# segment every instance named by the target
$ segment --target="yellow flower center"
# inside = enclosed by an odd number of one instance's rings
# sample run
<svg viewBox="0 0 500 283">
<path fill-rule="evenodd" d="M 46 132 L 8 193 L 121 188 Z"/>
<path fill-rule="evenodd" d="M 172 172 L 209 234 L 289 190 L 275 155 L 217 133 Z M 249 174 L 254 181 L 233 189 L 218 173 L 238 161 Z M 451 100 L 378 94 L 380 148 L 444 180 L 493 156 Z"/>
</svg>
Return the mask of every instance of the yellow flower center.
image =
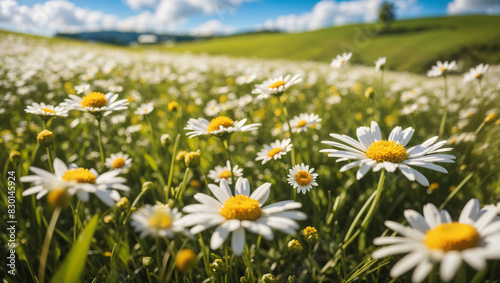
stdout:
<svg viewBox="0 0 500 283">
<path fill-rule="evenodd" d="M 259 202 L 244 195 L 237 195 L 231 197 L 227 199 L 222 208 L 220 214 L 227 219 L 251 220 L 252 221 L 258 219 L 262 213 L 262 211 Z"/>
<path fill-rule="evenodd" d="M 441 67 L 440 70 L 442 72 L 446 71 L 446 68 L 445 67 Z"/>
<path fill-rule="evenodd" d="M 224 170 L 226 171 L 221 172 L 219 176 L 220 179 L 225 179 L 227 180 L 231 178 L 231 174 L 230 170 Z M 234 176 L 237 176 L 235 175 L 237 174 L 233 173 Z"/>
<path fill-rule="evenodd" d="M 367 157 L 378 162 L 382 162 L 387 161 L 394 163 L 400 163 L 409 158 L 405 148 L 400 144 L 393 141 L 389 141 L 381 140 L 375 142 L 371 144 L 366 152 Z"/>
<path fill-rule="evenodd" d="M 295 178 L 297 182 L 299 185 L 304 186 L 309 185 L 311 181 L 311 176 L 309 172 L 302 170 L 295 175 Z"/>
<path fill-rule="evenodd" d="M 48 113 L 55 114 L 56 112 L 56 111 L 46 108 L 39 108 L 46 113 Z"/>
<path fill-rule="evenodd" d="M 87 183 L 94 184 L 96 181 L 96 176 L 91 172 L 87 169 L 83 168 L 79 167 L 81 168 L 71 169 L 67 170 L 62 177 L 63 180 L 68 181 L 76 181 L 79 183 Z"/>
<path fill-rule="evenodd" d="M 125 161 L 124 158 L 120 157 L 119 157 L 115 159 L 112 164 L 113 169 L 116 169 L 121 168 L 125 165 Z"/>
<path fill-rule="evenodd" d="M 452 251 L 450 250 L 461 251 L 467 249 L 476 247 L 479 242 L 480 236 L 476 229 L 471 225 L 455 222 L 451 223 L 443 223 L 428 231 L 427 232 L 425 237 L 424 244 L 430 249 L 435 249 L 443 251 Z"/>
<path fill-rule="evenodd" d="M 307 121 L 303 120 L 302 120 L 298 122 L 297 127 L 297 128 L 304 127 L 307 123 Z"/>
<path fill-rule="evenodd" d="M 87 107 L 100 108 L 106 106 L 108 102 L 103 93 L 97 92 L 91 92 L 83 97 L 81 103 L 81 104 L 83 108 Z"/>
<path fill-rule="evenodd" d="M 214 131 L 219 130 L 220 126 L 227 128 L 233 125 L 234 123 L 235 122 L 231 119 L 225 116 L 219 116 L 211 120 L 208 126 L 207 130 L 209 133 Z"/>
<path fill-rule="evenodd" d="M 482 78 L 483 74 L 481 73 L 477 73 L 475 76 L 476 79 L 478 79 Z"/>
<path fill-rule="evenodd" d="M 285 81 L 281 80 L 282 81 L 278 81 L 274 83 L 269 86 L 269 89 L 276 89 L 280 87 L 280 86 L 284 86 L 286 84 Z"/>
<path fill-rule="evenodd" d="M 268 157 L 272 158 L 277 154 L 283 150 L 283 148 L 281 148 L 277 147 L 279 148 L 274 148 L 270 150 L 267 154 Z"/>
<path fill-rule="evenodd" d="M 166 229 L 172 226 L 172 220 L 169 213 L 166 211 L 159 210 L 150 218 L 149 222 L 150 226 L 155 228 L 162 229 Z"/>
</svg>

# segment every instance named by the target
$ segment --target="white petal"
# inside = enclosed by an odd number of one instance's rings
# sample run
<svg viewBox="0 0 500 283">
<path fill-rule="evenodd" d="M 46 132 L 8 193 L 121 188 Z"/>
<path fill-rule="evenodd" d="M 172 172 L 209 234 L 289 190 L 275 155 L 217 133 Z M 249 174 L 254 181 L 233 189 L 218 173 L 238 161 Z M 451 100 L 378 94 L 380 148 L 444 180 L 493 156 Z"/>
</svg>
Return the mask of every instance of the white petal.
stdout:
<svg viewBox="0 0 500 283">
<path fill-rule="evenodd" d="M 409 209 L 404 211 L 404 215 L 407 220 L 412 227 L 424 233 L 429 229 L 429 227 L 423 216 L 419 213 L 413 210 Z"/>
<path fill-rule="evenodd" d="M 461 264 L 462 259 L 461 261 L 460 253 L 456 251 L 448 251 L 450 252 L 446 252 L 441 262 L 440 269 L 441 279 L 444 281 L 450 281 L 455 275 L 457 271 Z"/>
<path fill-rule="evenodd" d="M 396 244 L 384 247 L 381 248 L 373 252 L 372 257 L 375 258 L 381 258 L 392 255 L 410 252 L 410 251 L 415 250 L 415 244 L 411 243 L 399 243 L 401 244 Z"/>
<path fill-rule="evenodd" d="M 473 249 L 469 249 L 471 250 L 466 250 L 462 251 L 462 257 L 465 262 L 472 267 L 478 271 L 484 270 L 486 268 L 487 264 L 485 258 Z"/>
<path fill-rule="evenodd" d="M 459 218 L 459 222 L 462 223 L 467 224 L 471 224 L 473 225 L 479 213 L 480 204 L 478 200 L 476 199 L 472 199 L 467 202 L 467 203 L 462 210 L 462 211 Z"/>
<path fill-rule="evenodd" d="M 216 185 L 210 184 L 208 186 L 210 190 L 217 199 L 219 201 L 222 203 L 223 203 L 230 197 L 227 193 L 227 192 L 223 186 L 223 184 L 221 180 L 220 187 Z M 226 183 L 227 185 L 227 182 Z"/>
<path fill-rule="evenodd" d="M 371 166 L 365 164 L 361 166 L 358 170 L 356 176 L 357 180 L 361 179 L 365 174 L 366 176 L 366 173 L 370 170 Z"/>
<path fill-rule="evenodd" d="M 390 272 L 390 276 L 393 277 L 398 277 L 413 268 L 421 262 L 421 260 L 425 258 L 425 254 L 422 252 L 414 252 L 405 256 L 394 265 Z"/>
<path fill-rule="evenodd" d="M 214 250 L 219 248 L 224 242 L 229 234 L 229 230 L 221 225 L 219 225 L 215 230 L 212 235 L 210 243 L 210 248 Z"/>
<path fill-rule="evenodd" d="M 241 256 L 243 252 L 245 245 L 245 230 L 242 226 L 240 228 L 234 231 L 232 235 L 231 248 L 232 246 L 233 251 L 237 256 Z"/>
<path fill-rule="evenodd" d="M 270 191 L 271 183 L 264 183 L 264 184 L 258 187 L 250 196 L 251 199 L 254 199 L 258 201 L 262 205 L 266 202 L 268 197 L 269 197 Z"/>
<path fill-rule="evenodd" d="M 426 259 L 420 262 L 420 263 L 415 269 L 412 275 L 412 281 L 415 282 L 422 282 L 432 270 L 433 269 L 433 265 L 431 261 L 428 259 Z"/>
</svg>

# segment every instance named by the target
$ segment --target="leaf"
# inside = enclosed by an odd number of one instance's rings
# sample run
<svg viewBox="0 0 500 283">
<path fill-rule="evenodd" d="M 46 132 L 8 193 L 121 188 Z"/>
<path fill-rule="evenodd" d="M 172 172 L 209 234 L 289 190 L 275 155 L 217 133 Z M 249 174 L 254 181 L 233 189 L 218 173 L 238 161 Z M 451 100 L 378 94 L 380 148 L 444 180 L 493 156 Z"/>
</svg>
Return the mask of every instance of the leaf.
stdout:
<svg viewBox="0 0 500 283">
<path fill-rule="evenodd" d="M 98 215 L 95 215 L 88 224 L 80 235 L 61 265 L 55 274 L 50 282 L 57 283 L 62 282 L 69 283 L 76 282 L 80 282 L 82 273 L 83 272 L 87 256 L 93 236 L 97 226 L 98 220 Z"/>
<path fill-rule="evenodd" d="M 154 171 L 158 171 L 158 168 L 156 163 L 152 156 L 146 153 L 144 153 L 144 157 L 145 159 Z"/>
</svg>

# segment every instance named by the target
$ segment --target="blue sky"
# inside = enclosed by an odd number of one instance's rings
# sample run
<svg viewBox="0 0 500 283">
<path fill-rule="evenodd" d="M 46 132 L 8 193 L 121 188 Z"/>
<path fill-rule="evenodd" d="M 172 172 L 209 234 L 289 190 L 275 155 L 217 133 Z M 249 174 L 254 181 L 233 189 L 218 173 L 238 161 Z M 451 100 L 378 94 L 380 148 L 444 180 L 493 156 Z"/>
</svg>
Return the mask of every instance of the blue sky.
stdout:
<svg viewBox="0 0 500 283">
<path fill-rule="evenodd" d="M 46 1 L 24 0 L 0 0 L 0 28 L 35 33 L 52 34 L 58 31 L 72 32 L 86 30 L 124 30 L 186 33 L 207 35 L 212 34 L 227 34 L 258 29 L 276 29 L 291 32 L 307 31 L 330 26 L 356 22 L 371 22 L 376 20 L 378 8 L 383 0 L 325 0 L 321 1 L 279 0 L 272 1 L 264 0 L 104 0 Z M 474 13 L 491 14 L 500 14 L 500 3 L 494 4 L 489 0 L 388 0 L 397 6 L 396 14 L 398 19 Z"/>
</svg>

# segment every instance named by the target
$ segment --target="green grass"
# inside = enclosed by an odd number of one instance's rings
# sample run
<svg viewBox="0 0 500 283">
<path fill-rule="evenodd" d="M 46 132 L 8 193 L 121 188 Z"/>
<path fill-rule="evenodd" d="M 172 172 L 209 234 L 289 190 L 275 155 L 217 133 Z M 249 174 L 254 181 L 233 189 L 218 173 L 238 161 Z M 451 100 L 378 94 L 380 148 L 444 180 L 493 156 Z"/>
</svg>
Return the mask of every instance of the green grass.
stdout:
<svg viewBox="0 0 500 283">
<path fill-rule="evenodd" d="M 380 56 L 386 56 L 389 68 L 400 71 L 423 72 L 438 60 L 461 60 L 466 68 L 481 62 L 494 63 L 500 63 L 500 33 L 497 28 L 500 24 L 500 16 L 458 16 L 456 17 L 447 17 L 405 20 L 395 22 L 389 31 L 380 33 L 380 26 L 376 24 L 358 24 L 324 29 L 310 32 L 290 34 L 286 33 L 274 34 L 255 34 L 235 36 L 179 44 L 172 47 L 160 48 L 169 51 L 215 54 L 240 57 L 279 58 L 298 60 L 311 60 L 328 62 L 339 53 L 351 50 L 354 54 L 352 61 L 370 66 Z"/>
</svg>

